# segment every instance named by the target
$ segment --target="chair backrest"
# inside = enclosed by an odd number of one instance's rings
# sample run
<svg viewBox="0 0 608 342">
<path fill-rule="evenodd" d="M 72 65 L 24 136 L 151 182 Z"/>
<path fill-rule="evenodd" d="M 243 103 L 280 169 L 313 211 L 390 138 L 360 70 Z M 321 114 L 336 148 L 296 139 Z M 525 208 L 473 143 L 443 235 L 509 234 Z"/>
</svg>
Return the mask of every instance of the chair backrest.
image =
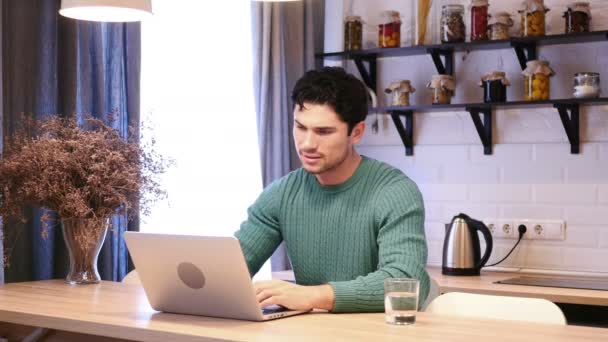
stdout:
<svg viewBox="0 0 608 342">
<path fill-rule="evenodd" d="M 141 284 L 141 282 L 138 274 L 136 270 L 133 270 L 127 274 L 122 280 L 122 283 L 135 284 Z"/>
<path fill-rule="evenodd" d="M 519 321 L 560 324 L 565 326 L 566 320 L 564 314 L 558 306 L 550 301 L 544 299 L 504 296 L 487 295 L 455 292 L 451 292 L 439 296 L 432 301 L 426 309 L 426 312 L 430 312 L 438 314 L 482 318 L 498 319 Z"/>
</svg>

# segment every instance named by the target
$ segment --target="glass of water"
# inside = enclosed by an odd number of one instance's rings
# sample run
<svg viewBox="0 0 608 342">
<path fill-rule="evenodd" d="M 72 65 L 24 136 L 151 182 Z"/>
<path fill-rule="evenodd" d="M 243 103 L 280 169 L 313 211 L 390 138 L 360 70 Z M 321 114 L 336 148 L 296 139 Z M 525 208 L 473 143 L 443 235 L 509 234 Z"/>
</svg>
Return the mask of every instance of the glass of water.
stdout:
<svg viewBox="0 0 608 342">
<path fill-rule="evenodd" d="M 387 323 L 399 325 L 407 325 L 414 324 L 416 319 L 416 313 L 418 308 L 419 292 L 419 280 L 407 278 L 386 278 L 384 283 L 385 293 L 385 319 Z"/>
</svg>

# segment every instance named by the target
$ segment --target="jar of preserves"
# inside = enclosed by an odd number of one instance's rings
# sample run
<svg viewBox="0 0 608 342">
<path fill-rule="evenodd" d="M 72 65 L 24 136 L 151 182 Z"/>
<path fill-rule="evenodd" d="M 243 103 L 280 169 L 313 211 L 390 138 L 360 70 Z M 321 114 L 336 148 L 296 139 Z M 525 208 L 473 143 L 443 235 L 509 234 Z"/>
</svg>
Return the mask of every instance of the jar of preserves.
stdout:
<svg viewBox="0 0 608 342">
<path fill-rule="evenodd" d="M 544 6 L 544 0 L 526 0 L 522 3 L 522 7 L 520 11 L 521 17 L 521 37 L 533 37 L 545 35 L 545 13 L 550 10 Z"/>
<path fill-rule="evenodd" d="M 506 76 L 505 72 L 499 71 L 492 71 L 482 76 L 481 80 L 480 85 L 483 89 L 484 96 L 484 102 L 487 103 L 506 102 L 506 87 L 511 85 Z"/>
<path fill-rule="evenodd" d="M 385 89 L 385 93 L 392 94 L 392 98 L 391 105 L 396 106 L 410 106 L 410 93 L 414 93 L 416 90 L 411 84 L 409 80 L 401 80 L 393 82 Z"/>
<path fill-rule="evenodd" d="M 531 101 L 550 100 L 550 77 L 556 73 L 549 67 L 549 62 L 541 60 L 527 61 L 526 68 L 522 73 L 524 76 L 524 86 L 525 92 L 524 97 L 526 101 Z"/>
<path fill-rule="evenodd" d="M 459 42 L 465 42 L 465 25 L 463 17 L 464 15 L 464 5 L 453 5 L 444 5 L 442 8 L 442 13 L 440 27 L 441 43 Z"/>
<path fill-rule="evenodd" d="M 498 12 L 491 17 L 489 22 L 490 32 L 490 40 L 502 40 L 509 39 L 510 35 L 509 30 L 514 24 L 510 14 L 507 12 Z"/>
<path fill-rule="evenodd" d="M 363 23 L 360 16 L 346 16 L 344 24 L 344 50 L 347 51 L 356 50 L 360 50 L 362 46 L 362 31 Z"/>
<path fill-rule="evenodd" d="M 448 75 L 441 74 L 437 75 L 433 75 L 431 81 L 427 84 L 427 88 L 431 89 L 432 100 L 432 104 L 450 104 L 452 96 L 455 94 L 455 81 L 453 75 Z"/>
<path fill-rule="evenodd" d="M 383 23 L 379 25 L 379 30 L 378 43 L 379 47 L 384 48 L 391 48 L 400 46 L 400 38 L 401 24 L 400 15 L 398 11 L 389 11 L 391 10 L 382 12 Z"/>
<path fill-rule="evenodd" d="M 565 33 L 567 34 L 571 33 L 590 32 L 590 25 L 591 17 L 590 6 L 588 2 L 574 2 L 567 10 L 563 16 L 565 19 Z"/>
<path fill-rule="evenodd" d="M 600 77 L 599 73 L 589 72 L 582 72 L 580 73 L 576 73 L 574 77 L 574 94 L 573 94 L 575 98 L 595 98 L 599 97 L 601 91 L 600 82 Z"/>
<path fill-rule="evenodd" d="M 471 0 L 471 41 L 488 40 L 488 19 L 489 18 L 488 11 L 489 5 L 487 0 Z"/>
</svg>

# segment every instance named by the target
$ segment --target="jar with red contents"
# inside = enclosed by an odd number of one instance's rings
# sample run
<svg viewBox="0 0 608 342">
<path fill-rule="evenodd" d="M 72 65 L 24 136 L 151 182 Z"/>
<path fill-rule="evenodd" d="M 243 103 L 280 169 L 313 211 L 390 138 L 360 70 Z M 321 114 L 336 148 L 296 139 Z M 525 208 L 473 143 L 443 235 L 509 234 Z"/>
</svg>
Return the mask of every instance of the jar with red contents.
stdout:
<svg viewBox="0 0 608 342">
<path fill-rule="evenodd" d="M 400 13 L 397 11 L 389 11 L 391 10 L 382 12 L 383 23 L 379 25 L 378 46 L 382 48 L 391 48 L 400 46 L 400 36 L 401 26 Z"/>
<path fill-rule="evenodd" d="M 488 9 L 489 7 L 488 0 L 471 0 L 471 41 L 475 41 L 488 40 Z"/>
</svg>

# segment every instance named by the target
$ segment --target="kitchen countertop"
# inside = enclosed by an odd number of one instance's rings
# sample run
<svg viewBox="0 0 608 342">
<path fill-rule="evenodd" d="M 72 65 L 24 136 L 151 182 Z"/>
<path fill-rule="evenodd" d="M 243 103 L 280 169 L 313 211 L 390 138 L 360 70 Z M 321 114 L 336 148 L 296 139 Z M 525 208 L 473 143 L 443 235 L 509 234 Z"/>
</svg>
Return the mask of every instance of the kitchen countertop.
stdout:
<svg viewBox="0 0 608 342">
<path fill-rule="evenodd" d="M 558 303 L 608 306 L 608 291 L 564 288 L 519 285 L 499 284 L 495 284 L 496 281 L 522 276 L 549 277 L 557 277 L 529 273 L 482 271 L 480 276 L 453 276 L 441 275 L 441 267 L 427 267 L 428 274 L 437 282 L 440 293 L 455 292 L 462 292 L 511 296 L 542 298 Z M 283 271 L 281 272 L 273 272 L 273 278 L 285 280 L 293 280 L 294 278 L 292 271 Z M 559 278 L 566 278 L 560 275 Z"/>
</svg>

